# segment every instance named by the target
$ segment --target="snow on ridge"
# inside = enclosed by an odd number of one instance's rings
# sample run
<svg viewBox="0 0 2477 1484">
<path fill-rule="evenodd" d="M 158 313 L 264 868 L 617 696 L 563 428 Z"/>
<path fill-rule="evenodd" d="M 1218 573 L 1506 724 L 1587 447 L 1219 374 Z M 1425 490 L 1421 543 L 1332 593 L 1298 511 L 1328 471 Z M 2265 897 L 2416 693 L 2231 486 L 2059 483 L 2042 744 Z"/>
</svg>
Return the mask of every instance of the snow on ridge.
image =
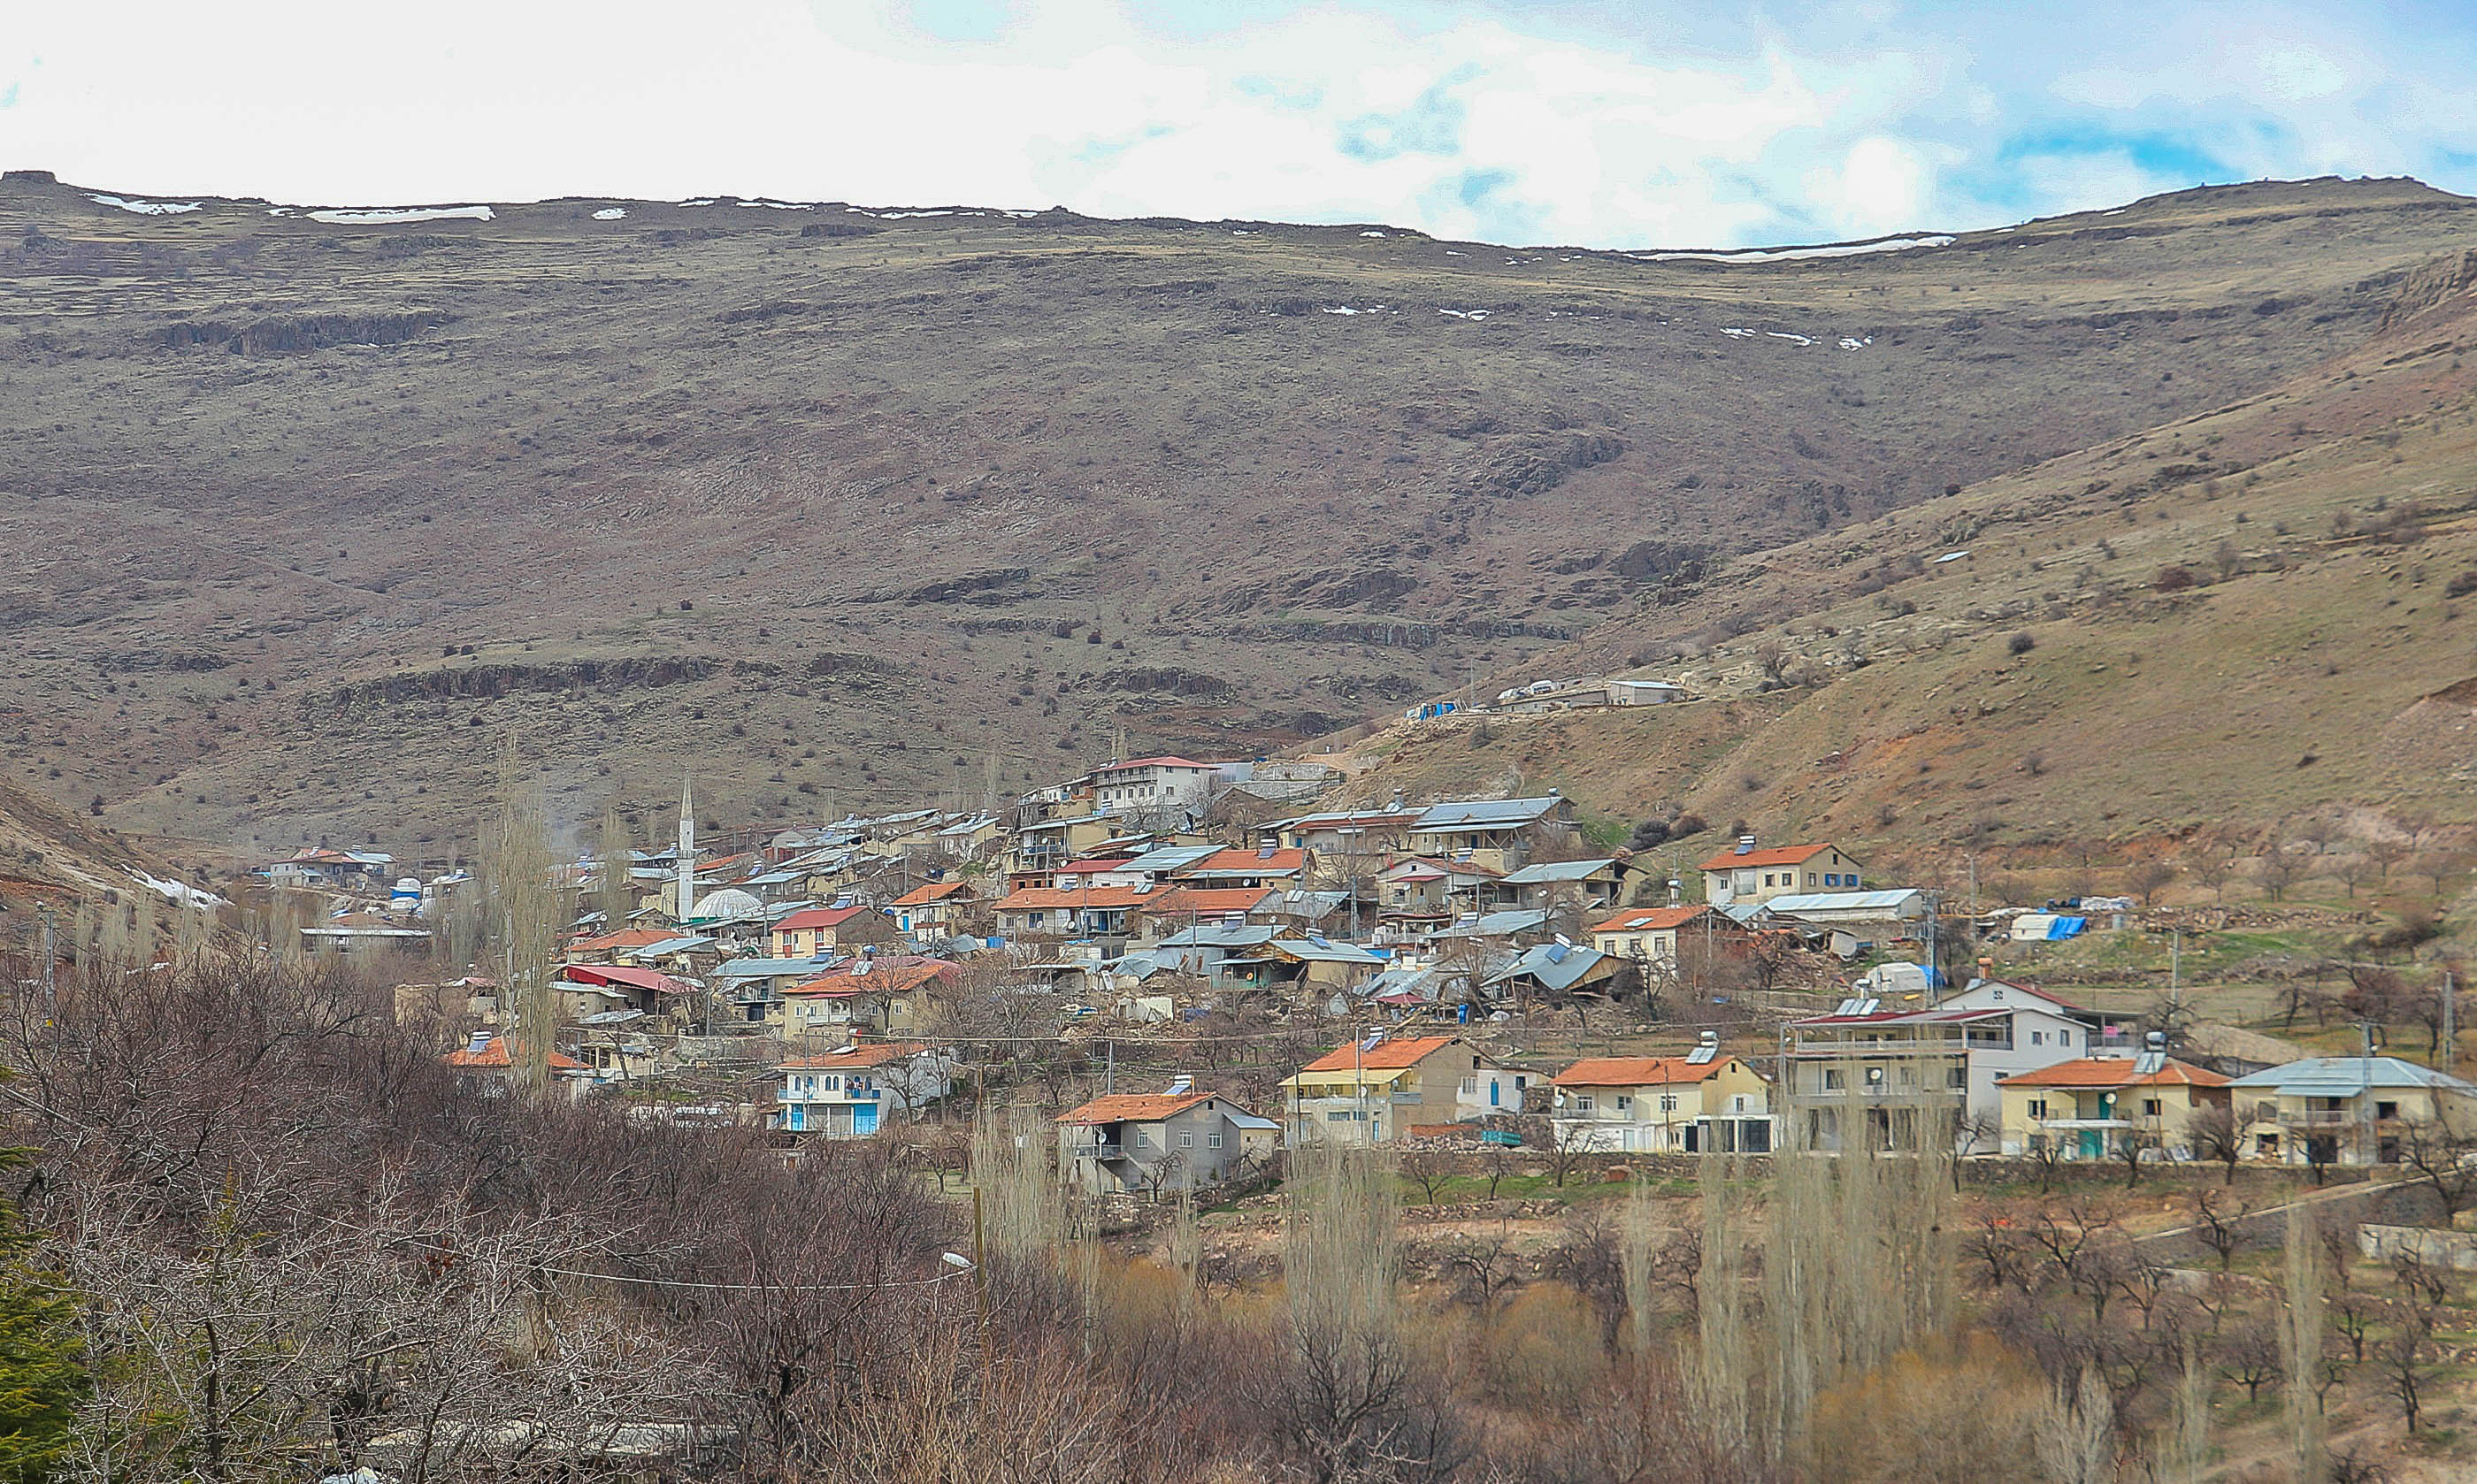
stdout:
<svg viewBox="0 0 2477 1484">
<path fill-rule="evenodd" d="M 736 203 L 742 207 L 755 207 L 792 210 L 810 210 L 814 209 L 812 205 L 783 201 L 766 198 L 755 198 L 753 199 L 740 199 Z"/>
<path fill-rule="evenodd" d="M 956 214 L 952 209 L 934 209 L 928 210 L 888 211 L 881 213 L 881 219 L 903 219 L 950 216 Z"/>
<path fill-rule="evenodd" d="M 229 904 L 226 900 L 216 895 L 173 879 L 157 878 L 142 871 L 132 869 L 130 875 L 140 883 L 173 901 L 182 904 L 206 910 Z"/>
<path fill-rule="evenodd" d="M 606 221 L 623 219 L 627 213 L 624 208 L 609 207 L 597 210 L 591 213 L 592 219 Z"/>
<path fill-rule="evenodd" d="M 311 219 L 329 224 L 405 224 L 445 220 L 490 221 L 496 216 L 491 207 L 484 205 L 434 208 L 330 209 L 312 210 L 306 213 Z"/>
<path fill-rule="evenodd" d="M 109 194 L 89 193 L 88 199 L 98 204 L 143 215 L 167 215 L 193 212 L 201 210 L 202 204 L 197 202 L 183 203 L 126 198 Z"/>
<path fill-rule="evenodd" d="M 1639 261 L 1693 260 L 1726 263 L 1747 263 L 1837 258 L 1945 246 L 1956 240 L 1951 235 L 1934 234 L 1878 239 L 1864 242 L 1802 247 L 1719 251 L 1689 250 L 1622 255 Z"/>
<path fill-rule="evenodd" d="M 1482 321 L 1488 318 L 1491 311 L 1485 309 L 1459 309 L 1439 307 L 1439 311 L 1441 315 L 1473 321 Z"/>
<path fill-rule="evenodd" d="M 1359 235 L 1364 238 L 1383 238 L 1387 236 L 1386 232 L 1375 230 L 1361 231 Z"/>
</svg>

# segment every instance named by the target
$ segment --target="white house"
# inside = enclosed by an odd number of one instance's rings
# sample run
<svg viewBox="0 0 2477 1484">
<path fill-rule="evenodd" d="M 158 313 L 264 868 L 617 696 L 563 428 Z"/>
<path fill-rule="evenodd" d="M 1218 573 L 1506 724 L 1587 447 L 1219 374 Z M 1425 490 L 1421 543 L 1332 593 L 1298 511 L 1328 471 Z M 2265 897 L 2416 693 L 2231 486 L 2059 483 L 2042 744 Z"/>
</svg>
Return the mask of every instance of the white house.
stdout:
<svg viewBox="0 0 2477 1484">
<path fill-rule="evenodd" d="M 1770 903 L 1777 898 L 1799 893 L 1858 891 L 1863 886 L 1861 864 L 1831 843 L 1758 849 L 1753 835 L 1742 836 L 1732 850 L 1701 862 L 1706 901 L 1716 907 L 1739 903 Z"/>
<path fill-rule="evenodd" d="M 1112 763 L 1090 774 L 1095 807 L 1104 812 L 1118 813 L 1171 807 L 1202 810 L 1210 800 L 1212 782 L 1218 765 L 1172 756 L 1155 756 Z"/>
<path fill-rule="evenodd" d="M 1790 1118 L 1805 1119 L 1805 1133 L 1814 1148 L 1837 1149 L 1863 1127 L 1879 1146 L 1889 1138 L 1904 1106 L 1944 1105 L 1963 1153 L 1990 1153 L 1998 1150 L 2003 1112 L 2000 1079 L 2124 1045 L 2085 1011 L 2024 986 L 1983 980 L 1933 1006 L 1886 1008 L 1880 998 L 1847 999 L 1832 1014 L 1792 1021 L 1784 1034 L 1785 1080 L 1780 1092 Z"/>
<path fill-rule="evenodd" d="M 873 1043 L 846 1047 L 825 1054 L 788 1058 L 780 1065 L 782 1080 L 770 1125 L 776 1130 L 832 1138 L 871 1137 L 888 1123 L 913 1121 L 925 1104 L 950 1093 L 956 1061 L 950 1051 L 913 1044 Z"/>
</svg>

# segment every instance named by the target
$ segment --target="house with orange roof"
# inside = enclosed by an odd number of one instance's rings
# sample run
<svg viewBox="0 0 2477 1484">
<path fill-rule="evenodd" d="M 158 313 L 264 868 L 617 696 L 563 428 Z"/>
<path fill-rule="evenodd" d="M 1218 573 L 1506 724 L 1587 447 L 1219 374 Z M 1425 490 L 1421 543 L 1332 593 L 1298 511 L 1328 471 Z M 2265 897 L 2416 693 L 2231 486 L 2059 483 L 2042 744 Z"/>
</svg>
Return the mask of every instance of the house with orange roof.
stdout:
<svg viewBox="0 0 2477 1484">
<path fill-rule="evenodd" d="M 1391 1037 L 1380 1031 L 1361 1041 L 1335 1048 L 1284 1080 L 1285 1121 L 1291 1147 L 1321 1141 L 1364 1146 L 1398 1141 L 1415 1125 L 1436 1125 L 1496 1114 L 1518 1114 L 1530 1076 L 1490 1057 L 1461 1037 Z"/>
<path fill-rule="evenodd" d="M 1759 848 L 1754 835 L 1743 835 L 1734 847 L 1699 864 L 1704 878 L 1705 901 L 1714 906 L 1760 904 L 1787 895 L 1858 890 L 1863 886 L 1861 863 L 1830 843 Z"/>
<path fill-rule="evenodd" d="M 505 1036 L 486 1031 L 476 1031 L 465 1048 L 446 1054 L 442 1059 L 461 1081 L 487 1096 L 503 1096 L 516 1084 L 510 1044 Z M 571 1079 L 587 1071 L 584 1064 L 552 1049 L 547 1055 L 548 1075 L 555 1080 Z"/>
<path fill-rule="evenodd" d="M 899 1034 L 913 1027 L 926 1017 L 926 996 L 962 976 L 959 964 L 922 955 L 867 954 L 841 962 L 828 972 L 781 990 L 782 1026 L 787 1036 L 807 1040 L 822 1037 L 843 1038 L 858 1029 Z"/>
<path fill-rule="evenodd" d="M 1219 1094 L 1194 1089 L 1189 1078 L 1182 1075 L 1162 1094 L 1105 1094 L 1057 1118 L 1060 1169 L 1071 1188 L 1101 1195 L 1138 1191 L 1150 1195 L 1217 1183 L 1269 1156 L 1278 1145 L 1279 1124 L 1253 1114 Z"/>
<path fill-rule="evenodd" d="M 922 938 L 949 935 L 958 929 L 963 916 L 975 903 L 969 883 L 957 880 L 925 883 L 901 894 L 890 904 L 897 930 Z"/>
<path fill-rule="evenodd" d="M 1578 1060 L 1553 1077 L 1551 1118 L 1559 1147 L 1592 1152 L 1767 1152 L 1774 1147 L 1769 1080 L 1742 1057 L 1720 1054 L 1715 1038 L 1707 1036 L 1703 1044 L 1688 1055 L 1675 1057 L 1602 1057 Z"/>
<path fill-rule="evenodd" d="M 818 1054 L 787 1057 L 780 1065 L 775 1111 L 768 1116 L 768 1127 L 796 1136 L 835 1139 L 870 1137 L 892 1124 L 915 1121 L 927 1104 L 951 1093 L 956 1059 L 952 1051 L 914 1043 L 874 1042 L 850 1045 Z"/>
<path fill-rule="evenodd" d="M 600 963 L 613 961 L 621 953 L 682 938 L 681 931 L 669 928 L 630 928 L 571 941 L 565 949 L 563 955 L 568 963 Z"/>
<path fill-rule="evenodd" d="M 859 904 L 803 909 L 786 916 L 769 930 L 776 958 L 823 958 L 863 945 L 891 945 L 897 936 L 892 923 L 876 909 Z"/>
<path fill-rule="evenodd" d="M 2188 1125 L 2203 1108 L 2231 1106 L 2231 1077 L 2154 1051 L 2139 1055 L 2089 1056 L 2062 1061 L 2001 1078 L 2001 1148 L 2006 1154 L 2021 1154 L 2043 1147 L 2060 1147 L 2066 1157 L 2099 1159 L 2114 1155 L 2127 1137 L 2138 1135 L 2164 1154 L 2180 1148 L 2191 1151 Z"/>
<path fill-rule="evenodd" d="M 1589 945 L 1604 953 L 1645 967 L 1676 965 L 1679 958 L 1680 933 L 1711 934 L 1714 941 L 1734 943 L 1745 937 L 1744 929 L 1729 916 L 1703 905 L 1628 907 L 1591 926 L 1588 930 Z"/>
<path fill-rule="evenodd" d="M 1021 887 L 1010 893 L 993 904 L 1001 935 L 1010 938 L 1059 938 L 1124 935 L 1129 931 L 1136 914 L 1145 905 L 1151 894 L 1147 888 L 1135 886 L 1094 886 L 1070 889 L 1056 887 Z"/>
<path fill-rule="evenodd" d="M 1220 887 L 1199 886 L 1175 886 L 1154 893 L 1141 910 L 1143 918 L 1164 935 L 1199 923 L 1264 923 L 1285 916 L 1283 893 L 1272 888 L 1249 886 Z"/>
<path fill-rule="evenodd" d="M 1311 863 L 1309 853 L 1301 849 L 1267 845 L 1255 848 L 1234 848 L 1217 851 L 1172 871 L 1171 879 L 1181 884 L 1221 887 L 1241 886 L 1266 886 L 1291 890 L 1301 885 Z"/>
</svg>

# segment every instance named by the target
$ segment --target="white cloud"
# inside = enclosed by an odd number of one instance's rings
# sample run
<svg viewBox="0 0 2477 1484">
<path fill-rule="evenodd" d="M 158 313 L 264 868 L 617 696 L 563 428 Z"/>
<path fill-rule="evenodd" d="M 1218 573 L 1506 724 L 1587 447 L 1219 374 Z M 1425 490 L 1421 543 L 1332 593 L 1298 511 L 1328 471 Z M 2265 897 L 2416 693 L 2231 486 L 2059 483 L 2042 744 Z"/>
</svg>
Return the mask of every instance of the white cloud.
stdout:
<svg viewBox="0 0 2477 1484">
<path fill-rule="evenodd" d="M 677 199 L 720 193 L 890 204 L 1071 208 L 1092 213 L 1389 221 L 1443 235 L 1621 246 L 1738 244 L 1970 225 L 2110 201 L 2088 193 L 2190 182 L 2108 147 L 2109 130 L 2170 132 L 2238 174 L 2427 168 L 2440 139 L 2477 150 L 2477 100 L 2456 87 L 2410 83 L 2383 36 L 2300 12 L 2236 27 L 2223 12 L 2101 1 L 2069 18 L 2019 19 L 2007 8 L 1919 9 L 1925 1 L 1815 8 L 1793 23 L 1757 24 L 1705 10 L 1420 9 L 1412 0 L 1384 14 L 1319 6 L 1228 28 L 1201 10 L 1175 35 L 1146 22 L 1130 0 L 1019 0 L 996 28 L 942 23 L 948 41 L 895 12 L 839 0 L 716 0 L 689 9 L 650 0 L 435 0 L 418 8 L 294 3 L 27 7 L 0 42 L 0 156 L 105 191 L 244 194 L 338 208 L 579 195 Z"/>
</svg>

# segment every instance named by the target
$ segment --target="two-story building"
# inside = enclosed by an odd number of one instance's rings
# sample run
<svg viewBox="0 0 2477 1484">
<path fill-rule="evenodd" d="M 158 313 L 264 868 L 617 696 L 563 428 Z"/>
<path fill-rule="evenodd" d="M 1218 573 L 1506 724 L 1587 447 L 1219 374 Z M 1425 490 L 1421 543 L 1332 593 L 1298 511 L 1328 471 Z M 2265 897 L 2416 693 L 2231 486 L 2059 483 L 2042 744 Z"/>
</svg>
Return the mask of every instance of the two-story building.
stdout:
<svg viewBox="0 0 2477 1484">
<path fill-rule="evenodd" d="M 2193 1153 L 2188 1125 L 2205 1108 L 2230 1105 L 2229 1078 L 2215 1072 L 2168 1057 L 2162 1050 L 2139 1054 L 2080 1057 L 2000 1078 L 2001 1146 L 2005 1154 L 2019 1154 L 2049 1147 L 2060 1148 L 2069 1158 L 2097 1159 L 2112 1156 L 2131 1134 L 2171 1156 L 2181 1150 L 2188 1158 Z"/>
<path fill-rule="evenodd" d="M 1200 813 L 1208 804 L 1217 764 L 1164 755 L 1115 762 L 1094 769 L 1090 775 L 1094 803 L 1101 810 L 1123 815 L 1171 809 Z"/>
<path fill-rule="evenodd" d="M 769 1125 L 779 1131 L 830 1138 L 869 1137 L 890 1124 L 916 1120 L 922 1108 L 952 1092 L 953 1052 L 921 1045 L 881 1042 L 850 1045 L 826 1053 L 787 1058 L 780 1065 L 781 1081 Z"/>
<path fill-rule="evenodd" d="M 1122 936 L 1132 931 L 1137 914 L 1148 903 L 1149 889 L 1136 886 L 1087 886 L 1074 889 L 1052 887 L 1021 887 L 996 902 L 993 908 L 1001 933 L 1010 939 L 1054 937 Z"/>
<path fill-rule="evenodd" d="M 1437 804 L 1422 811 L 1409 832 L 1409 847 L 1414 853 L 1481 865 L 1501 874 L 1515 871 L 1528 864 L 1539 846 L 1569 837 L 1574 828 L 1571 803 L 1558 793 L 1539 798 L 1488 801 L 1459 801 Z"/>
<path fill-rule="evenodd" d="M 949 935 L 960 929 L 965 912 L 971 907 L 973 901 L 969 885 L 962 880 L 928 882 L 906 891 L 889 903 L 898 931 L 923 940 Z"/>
<path fill-rule="evenodd" d="M 1863 887 L 1861 864 L 1838 847 L 1827 843 L 1758 849 L 1754 835 L 1741 836 L 1734 848 L 1701 863 L 1706 902 L 1712 905 L 1766 904 L 1779 897 L 1803 893 L 1856 891 Z"/>
<path fill-rule="evenodd" d="M 1742 940 L 1745 929 L 1725 915 L 1702 905 L 1633 906 L 1592 925 L 1588 930 L 1590 945 L 1602 952 L 1647 969 L 1673 967 L 1679 960 L 1680 933 L 1707 934 L 1715 945 Z"/>
<path fill-rule="evenodd" d="M 787 915 L 773 925 L 769 932 L 775 956 L 782 958 L 818 958 L 851 951 L 863 945 L 891 945 L 898 936 L 891 922 L 874 908 L 857 905 L 806 908 Z"/>
<path fill-rule="evenodd" d="M 1155 1194 L 1218 1183 L 1245 1166 L 1262 1163 L 1278 1145 L 1279 1124 L 1253 1114 L 1217 1094 L 1193 1090 L 1188 1078 L 1180 1077 L 1165 1094 L 1105 1094 L 1057 1118 L 1061 1173 L 1069 1187 L 1094 1194 L 1136 1192 Z"/>
<path fill-rule="evenodd" d="M 2254 1158 L 2285 1164 L 2375 1164 L 2399 1162 L 2402 1139 L 2413 1126 L 2442 1122 L 2459 1130 L 2477 1128 L 2477 1083 L 2390 1056 L 2308 1057 L 2236 1078 L 2226 1085 Z"/>
<path fill-rule="evenodd" d="M 1769 1079 L 1739 1056 L 1720 1054 L 1716 1042 L 1709 1041 L 1685 1057 L 1613 1057 L 1581 1059 L 1554 1076 L 1552 1121 L 1559 1146 L 1595 1152 L 1768 1152 L 1773 1146 Z"/>
<path fill-rule="evenodd" d="M 1484 1083 L 1481 1075 L 1501 1067 L 1461 1037 L 1389 1037 L 1382 1033 L 1332 1050 L 1284 1080 L 1286 1123 L 1291 1147 L 1318 1141 L 1365 1146 L 1398 1141 L 1414 1125 L 1448 1123 L 1496 1112 L 1520 1111 L 1486 1103 L 1483 1085 L 1504 1091 L 1499 1083 Z"/>
<path fill-rule="evenodd" d="M 1619 900 L 1632 866 L 1610 857 L 1552 862 L 1536 861 L 1481 885 L 1479 893 L 1481 907 L 1530 907 L 1552 911 L 1568 907 L 1589 913 L 1605 912 Z"/>
</svg>

